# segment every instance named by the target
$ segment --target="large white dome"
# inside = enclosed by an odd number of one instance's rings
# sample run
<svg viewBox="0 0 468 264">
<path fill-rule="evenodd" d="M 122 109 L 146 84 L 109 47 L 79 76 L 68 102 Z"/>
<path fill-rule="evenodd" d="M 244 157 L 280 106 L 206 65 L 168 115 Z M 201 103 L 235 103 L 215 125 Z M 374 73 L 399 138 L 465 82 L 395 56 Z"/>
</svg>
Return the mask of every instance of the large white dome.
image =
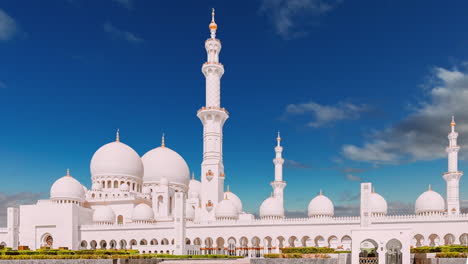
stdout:
<svg viewBox="0 0 468 264">
<path fill-rule="evenodd" d="M 195 193 L 197 194 L 197 197 L 201 194 L 202 190 L 202 186 L 200 181 L 197 180 L 192 177 L 192 178 L 189 183 L 189 192 L 188 190 L 189 195 Z"/>
<path fill-rule="evenodd" d="M 153 221 L 154 219 L 154 213 L 151 207 L 148 205 L 144 203 L 142 203 L 134 207 L 132 215 L 132 220 L 137 222 L 148 221 Z"/>
<path fill-rule="evenodd" d="M 237 195 L 233 193 L 228 189 L 224 194 L 225 196 L 226 197 L 234 204 L 237 209 L 238 213 L 241 213 L 243 209 L 242 201 L 240 199 Z"/>
<path fill-rule="evenodd" d="M 334 206 L 331 200 L 320 192 L 320 194 L 311 200 L 308 206 L 308 215 L 309 217 L 320 216 L 333 216 L 334 214 Z"/>
<path fill-rule="evenodd" d="M 269 197 L 261 204 L 259 212 L 261 218 L 270 218 L 268 217 L 280 218 L 284 217 L 284 209 L 279 199 L 273 197 Z"/>
<path fill-rule="evenodd" d="M 372 214 L 376 214 L 380 215 L 383 214 L 387 214 L 387 203 L 385 199 L 379 194 L 375 192 L 372 192 L 370 196 L 369 206 Z"/>
<path fill-rule="evenodd" d="M 186 162 L 179 154 L 172 150 L 166 147 L 159 147 L 154 149 L 147 152 L 142 158 L 144 166 L 144 172 L 143 181 L 146 183 L 151 183 L 155 182 L 158 183 L 162 178 L 166 178 L 170 184 L 178 184 L 188 186 L 190 178 L 189 177 L 189 169 Z"/>
<path fill-rule="evenodd" d="M 62 177 L 54 182 L 55 183 L 51 186 L 50 193 L 50 200 L 71 200 L 81 202 L 85 199 L 85 192 L 82 184 L 68 174 L 70 173 L 67 170 L 67 175 Z"/>
<path fill-rule="evenodd" d="M 92 157 L 90 168 L 91 168 L 91 173 L 93 177 L 102 176 L 129 176 L 136 177 L 141 179 L 143 176 L 143 164 L 139 155 L 132 148 L 125 144 L 118 141 L 115 141 L 107 144 L 98 149 Z"/>
<path fill-rule="evenodd" d="M 226 197 L 225 199 L 218 203 L 215 209 L 215 214 L 216 218 L 222 218 L 237 219 L 238 217 L 238 210 L 234 203 Z"/>
<path fill-rule="evenodd" d="M 111 207 L 109 206 L 101 206 L 96 208 L 93 214 L 93 222 L 100 223 L 106 223 L 111 224 L 109 223 L 114 223 L 116 218 L 115 213 Z"/>
<path fill-rule="evenodd" d="M 445 202 L 443 197 L 438 193 L 434 191 L 429 187 L 429 189 L 420 195 L 417 199 L 415 203 L 415 214 L 430 213 L 443 213 L 445 210 Z"/>
</svg>

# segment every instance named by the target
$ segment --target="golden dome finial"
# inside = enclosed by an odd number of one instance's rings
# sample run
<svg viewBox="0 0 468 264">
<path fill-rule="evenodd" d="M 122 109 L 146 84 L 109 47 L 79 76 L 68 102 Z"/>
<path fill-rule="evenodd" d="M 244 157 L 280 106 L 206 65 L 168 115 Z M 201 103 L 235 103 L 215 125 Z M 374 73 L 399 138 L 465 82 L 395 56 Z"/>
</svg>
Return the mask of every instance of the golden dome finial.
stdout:
<svg viewBox="0 0 468 264">
<path fill-rule="evenodd" d="M 116 142 L 120 142 L 120 129 L 118 128 L 116 132 Z"/>
<path fill-rule="evenodd" d="M 66 176 L 69 176 L 70 178 L 70 170 L 68 167 L 66 171 Z"/>
<path fill-rule="evenodd" d="M 452 118 L 451 125 L 453 127 L 457 126 L 456 125 L 454 118 L 454 115 L 452 115 Z"/>
<path fill-rule="evenodd" d="M 321 188 L 319 194 L 319 195 L 323 195 L 323 192 Z"/>
<path fill-rule="evenodd" d="M 230 187 L 231 186 L 227 185 L 227 190 L 225 191 L 229 193 L 230 191 Z"/>
<path fill-rule="evenodd" d="M 212 19 L 210 24 L 209 27 L 210 30 L 216 30 L 217 28 L 217 24 L 215 22 L 215 10 L 216 9 L 212 8 Z"/>
<path fill-rule="evenodd" d="M 163 133 L 162 136 L 161 143 L 161 147 L 165 147 L 165 133 Z"/>
<path fill-rule="evenodd" d="M 430 183 L 428 186 L 428 191 L 431 191 L 432 190 L 431 185 Z"/>
<path fill-rule="evenodd" d="M 192 180 L 194 180 L 195 179 L 194 172 L 192 172 Z"/>
<path fill-rule="evenodd" d="M 226 193 L 225 195 L 225 200 L 229 200 L 229 199 Z"/>
</svg>

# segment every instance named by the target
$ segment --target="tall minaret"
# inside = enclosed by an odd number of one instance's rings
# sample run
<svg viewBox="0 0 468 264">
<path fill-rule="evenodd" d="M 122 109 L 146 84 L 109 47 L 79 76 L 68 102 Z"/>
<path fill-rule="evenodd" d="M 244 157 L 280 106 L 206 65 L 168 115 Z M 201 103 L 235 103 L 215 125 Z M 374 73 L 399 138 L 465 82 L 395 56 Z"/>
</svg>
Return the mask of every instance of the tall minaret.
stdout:
<svg viewBox="0 0 468 264">
<path fill-rule="evenodd" d="M 223 200 L 224 186 L 224 171 L 222 145 L 223 137 L 223 126 L 228 117 L 228 113 L 225 109 L 220 107 L 220 80 L 224 72 L 224 67 L 219 61 L 219 55 L 221 48 L 221 42 L 216 36 L 217 25 L 214 17 L 215 13 L 213 8 L 212 15 L 212 20 L 209 27 L 212 36 L 205 41 L 205 48 L 207 52 L 207 62 L 203 64 L 202 71 L 206 79 L 206 106 L 201 108 L 197 114 L 203 125 L 203 138 L 204 144 L 203 161 L 201 166 L 202 194 L 202 205 L 209 212 L 214 208 L 219 201 Z"/>
<path fill-rule="evenodd" d="M 458 152 L 460 148 L 457 144 L 457 140 L 458 134 L 455 130 L 456 124 L 452 115 L 451 131 L 448 135 L 449 145 L 446 149 L 448 156 L 448 172 L 444 173 L 443 176 L 446 182 L 447 186 L 447 192 L 446 204 L 447 212 L 449 215 L 460 214 L 459 189 L 459 181 L 464 172 L 458 171 Z"/>
<path fill-rule="evenodd" d="M 277 145 L 275 148 L 276 156 L 273 160 L 273 162 L 275 166 L 275 179 L 271 184 L 272 187 L 274 192 L 274 197 L 280 199 L 283 204 L 283 196 L 284 198 L 283 192 L 286 185 L 286 183 L 283 179 L 283 169 L 284 159 L 282 158 L 282 154 L 283 148 L 281 145 L 281 139 L 280 134 L 278 131 L 277 141 Z"/>
</svg>

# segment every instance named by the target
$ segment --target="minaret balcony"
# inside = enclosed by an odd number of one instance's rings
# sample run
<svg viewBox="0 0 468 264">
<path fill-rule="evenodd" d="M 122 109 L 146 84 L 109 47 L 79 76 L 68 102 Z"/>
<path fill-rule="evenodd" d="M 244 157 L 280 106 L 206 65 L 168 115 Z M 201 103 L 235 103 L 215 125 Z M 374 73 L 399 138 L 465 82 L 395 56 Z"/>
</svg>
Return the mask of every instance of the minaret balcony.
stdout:
<svg viewBox="0 0 468 264">
<path fill-rule="evenodd" d="M 463 172 L 461 171 L 455 171 L 453 172 L 446 172 L 442 175 L 446 176 L 444 175 L 449 175 L 453 174 L 454 175 L 461 175 L 459 176 L 463 175 Z"/>
<path fill-rule="evenodd" d="M 229 114 L 229 113 L 225 108 L 213 106 L 208 106 L 210 107 L 203 107 L 198 110 L 197 113 L 198 114 L 203 111 L 210 110 L 214 110 L 221 111 L 227 114 L 228 116 Z"/>
</svg>

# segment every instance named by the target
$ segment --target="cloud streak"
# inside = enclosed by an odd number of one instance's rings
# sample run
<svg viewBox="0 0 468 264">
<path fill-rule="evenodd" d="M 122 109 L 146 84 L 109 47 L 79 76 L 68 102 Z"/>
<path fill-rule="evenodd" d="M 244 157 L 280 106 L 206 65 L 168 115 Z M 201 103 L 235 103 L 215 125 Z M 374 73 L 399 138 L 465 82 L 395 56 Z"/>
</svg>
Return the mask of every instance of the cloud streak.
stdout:
<svg viewBox="0 0 468 264">
<path fill-rule="evenodd" d="M 110 35 L 111 35 L 117 38 L 125 40 L 128 42 L 137 44 L 145 41 L 141 38 L 136 36 L 134 33 L 116 28 L 112 23 L 108 22 L 107 22 L 102 25 L 104 31 Z"/>
<path fill-rule="evenodd" d="M 291 116 L 304 115 L 310 116 L 312 120 L 307 123 L 307 126 L 316 128 L 333 123 L 338 121 L 349 120 L 354 120 L 360 118 L 361 114 L 370 110 L 368 106 L 363 104 L 359 105 L 350 103 L 340 102 L 335 105 L 322 105 L 315 102 L 307 102 L 309 103 L 297 104 L 289 104 L 286 108 L 285 117 Z"/>
<path fill-rule="evenodd" d="M 459 122 L 456 128 L 461 135 L 468 135 L 468 113 L 465 108 L 468 103 L 468 73 L 456 69 L 450 70 L 435 67 L 430 87 L 426 88 L 426 97 L 412 106 L 412 111 L 407 117 L 385 129 L 375 132 L 366 139 L 362 146 L 358 146 L 349 144 L 342 147 L 342 155 L 350 160 L 380 164 L 396 164 L 424 160 L 430 160 L 447 157 L 444 148 L 448 145 L 447 136 L 451 115 L 454 114 Z"/>
<path fill-rule="evenodd" d="M 0 193 L 0 226 L 6 226 L 7 222 L 7 208 L 10 207 L 16 207 L 23 204 L 30 204 L 34 203 L 44 195 L 40 193 L 20 192 L 22 193 L 10 194 Z"/>
<path fill-rule="evenodd" d="M 316 22 L 318 18 L 333 10 L 341 1 L 337 0 L 262 0 L 260 10 L 262 13 L 266 14 L 273 24 L 276 31 L 280 36 L 286 39 L 302 36 L 306 34 L 304 27 L 300 27 L 309 24 L 312 22 Z"/>
<path fill-rule="evenodd" d="M 7 41 L 11 39 L 16 35 L 18 31 L 18 27 L 16 21 L 4 11 L 5 10 L 0 9 L 0 41 Z"/>
</svg>

